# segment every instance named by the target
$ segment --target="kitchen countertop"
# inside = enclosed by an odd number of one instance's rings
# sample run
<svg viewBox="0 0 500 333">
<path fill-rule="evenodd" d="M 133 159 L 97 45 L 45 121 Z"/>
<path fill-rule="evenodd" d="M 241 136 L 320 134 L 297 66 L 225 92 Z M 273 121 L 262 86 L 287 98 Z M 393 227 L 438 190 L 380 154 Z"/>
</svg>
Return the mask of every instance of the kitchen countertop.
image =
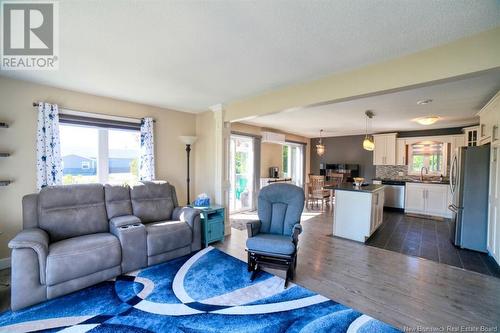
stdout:
<svg viewBox="0 0 500 333">
<path fill-rule="evenodd" d="M 414 179 L 397 179 L 379 178 L 375 178 L 372 180 L 383 181 L 392 181 L 396 182 L 415 183 L 430 184 L 434 184 L 449 185 L 449 180 L 438 181 L 426 180 L 422 181 Z"/>
<path fill-rule="evenodd" d="M 371 184 L 365 186 L 357 187 L 352 184 L 354 183 L 343 183 L 337 186 L 325 186 L 324 189 L 335 190 L 351 191 L 360 192 L 372 193 L 384 188 L 385 185 L 381 185 Z"/>
</svg>

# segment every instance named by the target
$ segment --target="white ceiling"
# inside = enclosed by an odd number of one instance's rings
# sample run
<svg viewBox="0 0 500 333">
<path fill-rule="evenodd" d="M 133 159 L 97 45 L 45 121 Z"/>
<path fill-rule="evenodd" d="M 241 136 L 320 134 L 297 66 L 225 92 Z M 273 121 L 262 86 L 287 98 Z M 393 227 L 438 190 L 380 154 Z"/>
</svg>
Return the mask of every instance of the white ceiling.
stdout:
<svg viewBox="0 0 500 333">
<path fill-rule="evenodd" d="M 500 70 L 496 70 L 474 77 L 413 89 L 343 102 L 288 111 L 254 118 L 245 122 L 254 125 L 282 130 L 308 137 L 318 137 L 320 129 L 324 129 L 324 136 L 337 136 L 365 134 L 365 110 L 371 110 L 376 114 L 371 123 L 373 132 L 407 131 L 464 126 L 478 123 L 477 113 L 500 88 Z M 418 124 L 414 119 L 431 115 L 436 115 L 443 118 L 433 125 L 427 126 Z M 433 99 L 432 103 L 424 105 L 417 105 L 418 100 Z"/>
<path fill-rule="evenodd" d="M 60 33 L 60 70 L 55 72 L 35 71 L 3 71 L 2 75 L 84 92 L 192 112 L 204 111 L 211 105 L 228 102 L 283 86 L 322 77 L 328 74 L 382 61 L 429 48 L 495 27 L 500 24 L 500 2 L 496 0 L 425 0 L 403 1 L 386 0 L 284 1 L 277 0 L 241 1 L 226 0 L 214 1 L 120 1 L 116 0 L 98 1 L 59 1 Z"/>
</svg>

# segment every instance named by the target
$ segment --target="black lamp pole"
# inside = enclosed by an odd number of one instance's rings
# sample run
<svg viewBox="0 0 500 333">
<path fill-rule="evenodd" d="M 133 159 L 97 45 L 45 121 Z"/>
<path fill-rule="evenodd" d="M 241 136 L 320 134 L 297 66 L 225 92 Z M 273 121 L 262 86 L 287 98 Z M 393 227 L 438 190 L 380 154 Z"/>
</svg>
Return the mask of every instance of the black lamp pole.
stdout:
<svg viewBox="0 0 500 333">
<path fill-rule="evenodd" d="M 187 205 L 191 204 L 190 203 L 190 156 L 191 146 L 190 144 L 186 144 L 187 162 L 187 177 L 186 182 L 187 180 Z"/>
</svg>

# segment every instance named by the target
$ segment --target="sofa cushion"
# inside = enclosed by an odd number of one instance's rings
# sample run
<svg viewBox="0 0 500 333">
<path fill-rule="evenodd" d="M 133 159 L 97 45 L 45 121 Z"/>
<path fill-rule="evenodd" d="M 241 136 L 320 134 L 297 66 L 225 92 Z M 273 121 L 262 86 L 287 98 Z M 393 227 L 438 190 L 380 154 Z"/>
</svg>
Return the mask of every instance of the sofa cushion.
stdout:
<svg viewBox="0 0 500 333">
<path fill-rule="evenodd" d="M 38 205 L 39 227 L 47 231 L 52 242 L 68 238 L 84 235 L 108 231 L 108 221 L 104 201 L 104 187 L 100 184 L 80 184 L 78 185 L 53 186 L 44 188 L 39 192 Z"/>
<path fill-rule="evenodd" d="M 49 254 L 47 258 L 46 273 L 46 277 L 47 285 L 53 285 L 84 276 L 100 271 L 117 266 L 121 265 L 121 249 L 119 240 L 113 235 L 109 233 L 99 233 L 71 238 L 53 243 L 49 247 Z"/>
<path fill-rule="evenodd" d="M 177 199 L 175 195 L 175 190 L 172 186 L 165 182 L 142 182 L 132 187 L 130 192 L 133 211 L 133 215 L 139 217 L 143 223 L 170 220 L 174 209 L 177 205 Z"/>
<path fill-rule="evenodd" d="M 125 185 L 111 185 L 107 184 L 104 186 L 105 192 L 105 201 L 107 214 L 109 219 L 119 216 L 132 215 L 132 207 L 130 197 L 130 190 L 129 186 Z"/>
<path fill-rule="evenodd" d="M 287 236 L 278 235 L 270 234 L 259 234 L 248 239 L 246 244 L 248 249 L 247 250 L 273 254 L 289 255 L 293 254 L 295 250 L 295 246 L 292 241 L 291 237 Z"/>
<path fill-rule="evenodd" d="M 148 256 L 152 256 L 183 247 L 189 245 L 192 241 L 192 230 L 186 222 L 176 221 L 163 221 L 159 222 L 146 224 L 147 242 L 147 246 Z"/>
</svg>

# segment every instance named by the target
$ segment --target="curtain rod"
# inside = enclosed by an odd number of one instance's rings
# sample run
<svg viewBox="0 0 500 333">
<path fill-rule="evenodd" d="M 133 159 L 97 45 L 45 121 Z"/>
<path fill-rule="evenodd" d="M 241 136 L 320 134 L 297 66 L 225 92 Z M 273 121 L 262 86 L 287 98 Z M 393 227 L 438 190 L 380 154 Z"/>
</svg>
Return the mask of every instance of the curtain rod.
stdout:
<svg viewBox="0 0 500 333">
<path fill-rule="evenodd" d="M 67 109 L 73 111 L 89 113 L 91 112 L 77 110 L 68 108 L 61 108 L 63 109 Z M 38 107 L 38 102 L 33 102 L 32 106 L 34 107 Z M 113 116 L 118 117 L 120 116 L 112 115 L 111 115 L 101 114 L 107 116 Z M 153 122 L 156 123 L 156 120 L 153 119 Z M 142 118 L 138 118 L 140 119 L 144 119 L 144 117 Z"/>
</svg>

